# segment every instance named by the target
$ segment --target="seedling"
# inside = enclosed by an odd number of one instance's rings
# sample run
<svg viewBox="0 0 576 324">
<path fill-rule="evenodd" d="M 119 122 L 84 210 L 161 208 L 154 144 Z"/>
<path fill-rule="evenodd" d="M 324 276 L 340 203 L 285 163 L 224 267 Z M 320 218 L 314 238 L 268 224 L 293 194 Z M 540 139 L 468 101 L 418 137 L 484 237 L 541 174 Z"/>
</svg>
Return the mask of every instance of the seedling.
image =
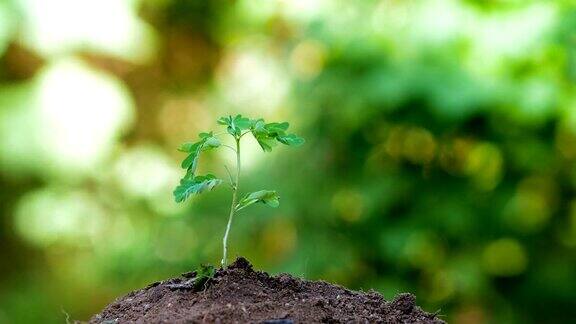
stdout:
<svg viewBox="0 0 576 324">
<path fill-rule="evenodd" d="M 279 206 L 279 196 L 275 190 L 261 190 L 245 194 L 242 199 L 238 200 L 238 194 L 241 169 L 241 139 L 247 134 L 252 134 L 264 152 L 270 152 L 277 142 L 290 146 L 299 146 L 304 143 L 304 139 L 294 134 L 287 134 L 289 122 L 275 123 L 267 123 L 262 119 L 251 119 L 238 115 L 234 117 L 230 116 L 218 119 L 217 123 L 226 127 L 226 132 L 216 133 L 200 133 L 198 142 L 183 143 L 178 150 L 188 154 L 181 164 L 186 173 L 174 191 L 175 202 L 182 202 L 194 194 L 199 194 L 207 190 L 211 190 L 223 181 L 212 174 L 202 175 L 195 174 L 201 152 L 222 147 L 232 150 L 236 156 L 236 168 L 234 176 L 225 165 L 232 193 L 232 201 L 228 221 L 223 239 L 223 256 L 221 262 L 222 267 L 225 268 L 227 263 L 228 238 L 231 226 L 235 213 L 257 203 L 262 203 L 274 208 Z M 230 135 L 234 140 L 235 146 L 223 144 L 219 137 L 223 135 Z"/>
<path fill-rule="evenodd" d="M 206 265 L 202 264 L 195 271 L 183 274 L 181 275 L 189 279 L 181 283 L 176 283 L 168 284 L 168 287 L 173 290 L 187 290 L 200 291 L 204 289 L 209 282 L 214 276 L 216 272 L 214 266 L 210 265 Z"/>
</svg>

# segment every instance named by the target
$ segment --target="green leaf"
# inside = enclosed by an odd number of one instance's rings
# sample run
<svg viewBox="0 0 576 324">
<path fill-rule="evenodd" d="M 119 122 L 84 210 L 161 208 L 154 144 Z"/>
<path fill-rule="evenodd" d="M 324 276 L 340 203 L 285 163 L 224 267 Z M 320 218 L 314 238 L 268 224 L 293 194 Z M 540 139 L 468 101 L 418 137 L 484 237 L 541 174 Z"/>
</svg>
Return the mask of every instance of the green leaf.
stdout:
<svg viewBox="0 0 576 324">
<path fill-rule="evenodd" d="M 178 151 L 189 153 L 190 153 L 196 150 L 198 145 L 201 144 L 198 142 L 194 143 L 190 142 L 186 142 L 186 143 L 181 144 L 178 149 Z"/>
<path fill-rule="evenodd" d="M 249 130 L 252 125 L 253 121 L 248 118 L 244 117 L 241 115 L 237 115 L 234 117 L 231 116 L 219 118 L 217 122 L 218 124 L 227 126 L 227 132 L 232 135 L 236 137 L 240 136 L 243 130 Z"/>
<path fill-rule="evenodd" d="M 282 143 L 286 145 L 293 146 L 298 146 L 302 145 L 305 141 L 304 139 L 294 134 L 290 134 L 286 135 L 281 135 L 276 137 L 277 140 Z"/>
<path fill-rule="evenodd" d="M 221 146 L 221 142 L 218 138 L 211 136 L 206 138 L 205 139 L 205 143 L 203 148 L 204 150 L 214 148 Z"/>
<path fill-rule="evenodd" d="M 207 132 L 201 132 L 203 133 L 199 133 L 199 137 L 202 139 L 207 139 L 205 138 L 213 137 L 213 132 L 205 133 Z"/>
<path fill-rule="evenodd" d="M 246 194 L 235 207 L 236 211 L 243 209 L 251 205 L 259 202 L 275 208 L 279 206 L 279 197 L 276 191 L 268 190 L 262 190 L 260 191 L 254 192 Z"/>
<path fill-rule="evenodd" d="M 234 125 L 242 130 L 249 130 L 252 125 L 252 120 L 251 120 L 248 118 L 244 117 L 241 115 L 237 115 L 234 119 Z"/>
<path fill-rule="evenodd" d="M 223 125 L 227 126 L 230 125 L 231 121 L 231 116 L 227 116 L 229 117 L 220 117 L 217 121 L 217 122 L 219 125 Z"/>
<path fill-rule="evenodd" d="M 218 124 L 227 126 L 227 132 L 233 136 L 239 136 L 241 130 L 234 125 L 234 119 L 231 115 L 227 117 L 222 117 L 217 120 Z"/>
<path fill-rule="evenodd" d="M 190 195 L 195 194 L 199 194 L 207 190 L 211 190 L 222 182 L 222 180 L 218 179 L 212 174 L 209 174 L 205 176 L 197 176 L 193 178 L 185 177 L 180 181 L 180 185 L 175 188 L 173 194 L 177 203 L 181 202 L 187 199 Z"/>
<path fill-rule="evenodd" d="M 268 132 L 271 136 L 284 135 L 287 130 L 289 127 L 289 123 L 287 122 L 283 122 L 281 123 L 269 123 L 265 125 L 265 127 Z"/>
<path fill-rule="evenodd" d="M 265 152 L 271 152 L 274 145 L 275 146 L 276 144 L 274 138 L 270 137 L 267 135 L 256 135 L 258 136 L 254 136 L 257 141 L 261 147 Z"/>
<path fill-rule="evenodd" d="M 182 161 L 181 166 L 182 168 L 187 170 L 186 178 L 193 178 L 196 170 L 197 165 L 200 152 L 221 146 L 221 142 L 218 138 L 214 137 L 212 132 L 208 133 L 200 133 L 199 136 L 201 139 L 200 141 L 193 143 L 190 142 L 182 144 L 178 149 L 180 151 L 189 153 L 189 155 Z"/>
<path fill-rule="evenodd" d="M 257 119 L 259 120 L 254 120 L 250 129 L 252 134 L 257 141 L 261 147 L 265 152 L 270 152 L 275 144 L 274 137 L 270 136 L 269 131 L 266 127 L 266 125 L 263 119 Z"/>
<path fill-rule="evenodd" d="M 202 140 L 199 142 L 203 142 L 203 145 L 202 150 L 206 150 L 212 148 L 216 148 L 220 146 L 221 146 L 221 140 L 214 136 L 213 132 L 208 132 L 210 133 L 200 133 L 199 136 Z"/>
<path fill-rule="evenodd" d="M 266 152 L 270 152 L 277 141 L 284 144 L 292 146 L 298 146 L 304 144 L 304 139 L 294 134 L 287 134 L 286 132 L 289 127 L 289 122 L 273 123 L 265 123 L 263 119 L 253 120 L 251 130 L 252 134 L 262 148 Z"/>
<path fill-rule="evenodd" d="M 251 128 L 251 132 L 254 134 L 259 135 L 263 135 L 261 134 L 267 135 L 268 133 L 267 129 L 265 127 L 265 123 L 263 119 L 257 119 L 259 120 L 254 120 L 252 125 Z"/>
<path fill-rule="evenodd" d="M 181 167 L 184 169 L 188 169 L 188 170 L 192 169 L 193 173 L 195 171 L 198 158 L 201 147 L 201 145 L 196 145 L 193 152 L 192 150 L 189 155 L 182 161 Z"/>
<path fill-rule="evenodd" d="M 186 178 L 191 178 L 193 177 L 197 166 L 199 155 L 204 146 L 206 140 L 202 139 L 201 141 L 197 142 L 190 146 L 190 153 L 182 162 L 181 167 L 187 170 Z"/>
</svg>

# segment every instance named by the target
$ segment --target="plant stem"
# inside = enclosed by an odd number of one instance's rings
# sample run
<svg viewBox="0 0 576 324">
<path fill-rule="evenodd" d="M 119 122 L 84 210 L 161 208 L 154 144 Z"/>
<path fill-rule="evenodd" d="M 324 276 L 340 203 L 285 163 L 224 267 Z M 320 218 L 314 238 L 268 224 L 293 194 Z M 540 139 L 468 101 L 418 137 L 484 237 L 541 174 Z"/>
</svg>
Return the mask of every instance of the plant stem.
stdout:
<svg viewBox="0 0 576 324">
<path fill-rule="evenodd" d="M 237 202 L 237 195 L 239 184 L 239 180 L 241 168 L 240 149 L 240 137 L 235 138 L 236 142 L 236 177 L 234 183 L 232 187 L 233 192 L 232 193 L 232 200 L 229 217 L 224 237 L 223 238 L 223 257 L 221 263 L 222 268 L 225 268 L 227 264 L 227 244 L 229 233 L 234 215 L 235 210 Z"/>
<path fill-rule="evenodd" d="M 234 151 L 235 152 L 237 151 L 231 146 L 224 144 L 222 146 L 230 149 Z"/>
</svg>

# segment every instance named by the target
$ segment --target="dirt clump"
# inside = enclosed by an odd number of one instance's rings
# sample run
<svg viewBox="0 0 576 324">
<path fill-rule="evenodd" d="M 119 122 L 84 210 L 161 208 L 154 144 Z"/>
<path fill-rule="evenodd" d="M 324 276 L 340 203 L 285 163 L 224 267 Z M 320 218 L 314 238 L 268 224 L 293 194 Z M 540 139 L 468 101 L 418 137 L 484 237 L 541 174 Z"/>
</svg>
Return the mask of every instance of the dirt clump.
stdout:
<svg viewBox="0 0 576 324">
<path fill-rule="evenodd" d="M 277 324 L 310 323 L 445 323 L 434 314 L 426 313 L 416 305 L 414 296 L 410 294 L 401 294 L 391 301 L 387 301 L 377 292 L 355 292 L 339 286 L 320 281 L 306 281 L 284 273 L 274 277 L 264 272 L 254 271 L 250 263 L 244 258 L 239 258 L 226 269 L 219 269 L 213 278 L 207 281 L 199 292 L 192 284 L 196 273 L 186 273 L 182 277 L 154 283 L 143 289 L 134 291 L 110 304 L 100 313 L 92 317 L 90 323 L 259 323 Z"/>
</svg>

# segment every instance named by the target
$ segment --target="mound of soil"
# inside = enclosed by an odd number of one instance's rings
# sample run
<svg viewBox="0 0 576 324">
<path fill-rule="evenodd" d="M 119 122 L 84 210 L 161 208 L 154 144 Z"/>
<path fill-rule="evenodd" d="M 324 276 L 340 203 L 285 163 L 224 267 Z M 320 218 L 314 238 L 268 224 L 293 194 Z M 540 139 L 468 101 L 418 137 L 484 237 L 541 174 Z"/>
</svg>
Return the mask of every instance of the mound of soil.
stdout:
<svg viewBox="0 0 576 324">
<path fill-rule="evenodd" d="M 422 311 L 415 303 L 415 297 L 410 294 L 400 294 L 392 301 L 387 301 L 377 292 L 356 292 L 321 281 L 307 281 L 284 274 L 272 277 L 266 273 L 253 270 L 251 265 L 245 258 L 239 258 L 226 269 L 218 270 L 213 278 L 206 282 L 201 291 L 196 291 L 189 283 L 194 280 L 195 273 L 183 274 L 183 278 L 176 278 L 154 283 L 143 289 L 132 292 L 118 299 L 92 318 L 89 323 L 235 323 L 267 323 L 271 324 L 314 323 L 445 323 L 433 314 Z"/>
</svg>

